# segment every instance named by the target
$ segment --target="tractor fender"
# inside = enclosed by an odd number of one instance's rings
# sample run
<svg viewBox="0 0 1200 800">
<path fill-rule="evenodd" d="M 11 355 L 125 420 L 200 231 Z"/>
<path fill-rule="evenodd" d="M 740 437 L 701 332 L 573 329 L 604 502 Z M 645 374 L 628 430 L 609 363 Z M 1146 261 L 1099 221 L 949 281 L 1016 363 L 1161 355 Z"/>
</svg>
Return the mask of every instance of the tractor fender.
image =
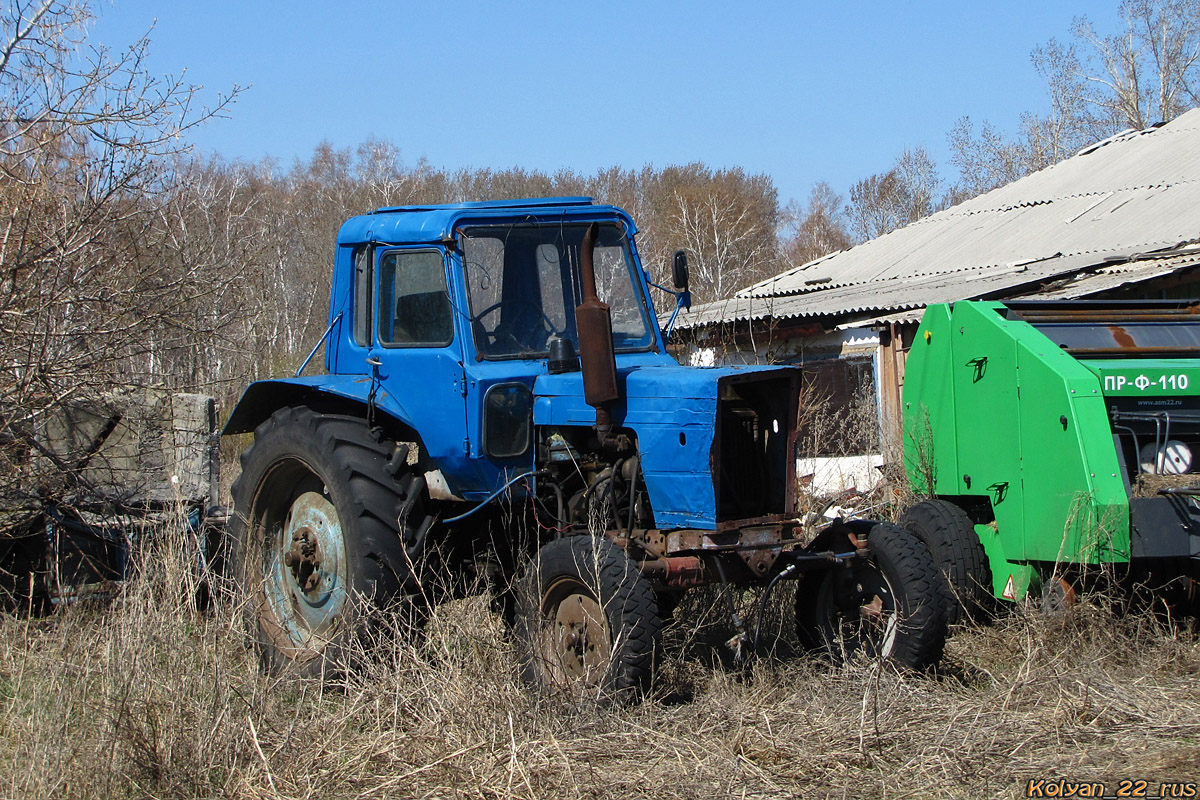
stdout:
<svg viewBox="0 0 1200 800">
<path fill-rule="evenodd" d="M 286 406 L 309 405 L 340 413 L 354 413 L 353 408 L 365 416 L 371 393 L 372 380 L 369 375 L 316 375 L 303 377 L 257 381 L 249 385 L 234 408 L 222 431 L 222 435 L 249 433 L 279 409 Z M 413 429 L 409 416 L 398 402 L 388 393 L 380 392 L 375 399 L 376 414 L 381 412 L 409 429 Z"/>
<path fill-rule="evenodd" d="M 221 436 L 250 433 L 279 409 L 288 406 L 306 406 L 322 412 L 349 414 L 367 418 L 372 378 L 367 375 L 316 376 L 258 381 L 249 385 L 231 413 L 222 430 Z M 422 452 L 426 452 L 418 432 L 403 408 L 390 393 L 380 392 L 375 399 L 376 422 L 386 428 L 389 436 L 398 441 L 415 442 Z M 430 497 L 436 500 L 462 501 L 435 463 L 429 463 L 425 476 Z"/>
</svg>

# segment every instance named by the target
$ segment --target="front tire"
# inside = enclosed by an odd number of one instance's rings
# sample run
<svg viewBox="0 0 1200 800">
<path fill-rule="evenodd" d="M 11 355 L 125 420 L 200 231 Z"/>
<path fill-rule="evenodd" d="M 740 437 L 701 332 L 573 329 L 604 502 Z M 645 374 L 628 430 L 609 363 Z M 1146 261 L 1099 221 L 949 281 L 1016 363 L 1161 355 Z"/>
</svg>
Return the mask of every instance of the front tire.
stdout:
<svg viewBox="0 0 1200 800">
<path fill-rule="evenodd" d="M 845 663 L 855 657 L 886 658 L 910 669 L 923 670 L 936 665 L 942 657 L 946 633 L 946 619 L 943 599 L 939 590 L 937 572 L 927 548 L 907 531 L 889 523 L 876 524 L 867 535 L 868 557 L 853 558 L 822 573 L 801 578 L 796 597 L 797 634 L 807 648 L 824 651 L 834 663 Z"/>
<path fill-rule="evenodd" d="M 661 621 L 652 588 L 626 553 L 604 537 L 574 536 L 548 542 L 532 559 L 521 582 L 515 633 L 519 648 L 522 676 L 531 687 L 581 697 L 624 700 L 649 689 L 661 640 Z"/>
<path fill-rule="evenodd" d="M 406 465 L 407 446 L 387 441 L 355 417 L 320 414 L 306 407 L 280 409 L 256 429 L 254 443 L 242 454 L 242 473 L 233 486 L 235 514 L 231 522 L 232 568 L 246 600 L 247 622 L 264 666 L 270 672 L 293 670 L 304 676 L 317 676 L 353 657 L 352 643 L 363 639 L 375 610 L 384 609 L 401 614 L 403 622 L 421 622 L 424 602 L 417 569 L 431 520 L 427 515 L 423 480 Z"/>
</svg>

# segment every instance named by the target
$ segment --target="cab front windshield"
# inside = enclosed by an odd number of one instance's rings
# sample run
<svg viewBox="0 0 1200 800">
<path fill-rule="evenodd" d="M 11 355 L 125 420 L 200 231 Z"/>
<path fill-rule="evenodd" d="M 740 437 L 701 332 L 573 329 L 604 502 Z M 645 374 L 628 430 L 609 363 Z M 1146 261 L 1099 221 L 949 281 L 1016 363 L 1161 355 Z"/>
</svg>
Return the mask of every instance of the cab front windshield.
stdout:
<svg viewBox="0 0 1200 800">
<path fill-rule="evenodd" d="M 469 298 L 471 327 L 477 350 L 484 358 L 533 358 L 546 356 L 552 336 L 568 339 L 579 349 L 574 310 L 583 300 L 579 262 L 580 246 L 587 224 L 515 224 L 502 226 L 469 226 L 459 232 Z M 598 297 L 610 306 L 615 350 L 620 351 L 644 350 L 653 346 L 651 315 L 645 303 L 629 242 L 622 226 L 602 223 L 593 253 Z"/>
</svg>

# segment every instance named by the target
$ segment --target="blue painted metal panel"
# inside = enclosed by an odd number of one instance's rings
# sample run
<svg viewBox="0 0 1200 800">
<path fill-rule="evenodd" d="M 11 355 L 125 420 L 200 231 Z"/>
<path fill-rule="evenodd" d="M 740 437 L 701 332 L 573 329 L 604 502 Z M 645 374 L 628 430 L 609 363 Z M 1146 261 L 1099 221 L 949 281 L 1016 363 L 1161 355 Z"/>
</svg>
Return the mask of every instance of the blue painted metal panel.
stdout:
<svg viewBox="0 0 1200 800">
<path fill-rule="evenodd" d="M 634 430 L 638 438 L 644 478 L 658 528 L 684 527 L 714 529 L 716 525 L 716 498 L 709 461 L 715 433 L 719 382 L 722 378 L 780 369 L 754 366 L 710 368 L 683 367 L 660 356 L 653 362 L 625 370 L 619 360 L 618 379 L 623 386 L 621 399 L 611 408 L 614 424 Z M 534 423 L 540 426 L 591 426 L 595 420 L 595 410 L 584 402 L 581 372 L 540 376 L 535 383 Z"/>
<path fill-rule="evenodd" d="M 374 401 L 378 411 L 394 418 L 418 432 L 428 454 L 439 467 L 453 493 L 468 499 L 482 499 L 494 488 L 488 476 L 501 473 L 502 469 L 492 470 L 482 476 L 476 461 L 468 458 L 463 445 L 463 407 L 444 403 L 441 407 L 407 408 L 396 392 L 389 389 L 391 381 L 385 367 Z M 254 382 L 247 388 L 223 429 L 223 435 L 250 432 L 280 407 L 310 401 L 314 396 L 322 393 L 367 405 L 372 383 L 371 375 L 319 375 Z"/>
<path fill-rule="evenodd" d="M 250 432 L 280 407 L 295 402 L 300 402 L 316 393 L 325 393 L 366 404 L 372 379 L 366 374 L 348 375 L 316 375 L 291 378 L 257 381 L 248 386 L 225 424 L 222 435 Z M 407 413 L 394 397 L 386 397 L 385 402 L 377 404 L 393 416 L 407 424 L 412 424 Z"/>
<path fill-rule="evenodd" d="M 622 423 L 637 432 L 642 453 L 642 470 L 655 514 L 655 524 L 662 528 L 685 527 L 712 529 L 716 527 L 716 498 L 710 463 L 717 415 L 718 385 L 722 378 L 777 369 L 769 367 L 742 367 L 700 368 L 675 366 L 646 368 L 632 371 L 625 380 L 625 399 L 630 409 Z"/>
<path fill-rule="evenodd" d="M 622 210 L 614 206 L 594 204 L 588 196 L 545 200 L 522 200 L 423 206 L 407 206 L 383 208 L 373 213 L 353 217 L 342 225 L 337 240 L 339 245 L 355 244 L 372 241 L 390 243 L 436 243 L 453 237 L 455 227 L 473 221 L 516 221 L 532 217 L 547 221 L 566 219 L 590 220 L 620 218 L 631 235 L 637 232 L 633 220 Z"/>
</svg>

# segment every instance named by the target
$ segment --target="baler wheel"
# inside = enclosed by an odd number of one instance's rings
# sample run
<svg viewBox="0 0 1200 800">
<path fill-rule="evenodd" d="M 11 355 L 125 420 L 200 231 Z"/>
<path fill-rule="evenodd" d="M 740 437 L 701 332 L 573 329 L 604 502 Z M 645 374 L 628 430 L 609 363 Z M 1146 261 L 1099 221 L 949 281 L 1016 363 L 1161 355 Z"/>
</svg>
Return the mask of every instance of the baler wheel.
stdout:
<svg viewBox="0 0 1200 800">
<path fill-rule="evenodd" d="M 937 572 L 927 548 L 905 529 L 888 523 L 878 523 L 867 534 L 868 557 L 851 559 L 826 571 L 801 578 L 796 593 L 797 632 L 802 644 L 811 650 L 821 650 L 836 664 L 846 663 L 855 657 L 888 658 L 906 667 L 919 670 L 935 666 L 942 657 L 946 632 L 944 601 L 938 587 Z"/>
<path fill-rule="evenodd" d="M 991 595 L 992 578 L 988 559 L 974 528 L 974 524 L 961 507 L 944 500 L 931 499 L 918 502 L 901 517 L 901 525 L 927 546 L 941 574 L 940 587 L 946 601 L 948 625 L 983 619 Z"/>
<path fill-rule="evenodd" d="M 583 535 L 554 540 L 541 547 L 531 560 L 521 581 L 515 633 L 523 679 L 535 690 L 547 690 L 579 698 L 625 701 L 648 689 L 653 676 L 654 664 L 661 638 L 661 622 L 651 586 L 625 552 L 605 538 Z"/>
<path fill-rule="evenodd" d="M 304 407 L 280 409 L 256 429 L 254 443 L 241 455 L 242 473 L 231 488 L 236 512 L 230 522 L 231 568 L 244 596 L 248 627 L 264 666 L 269 672 L 293 671 L 313 677 L 347 666 L 369 637 L 363 636 L 381 621 L 377 612 L 385 608 L 405 625 L 423 622 L 426 600 L 415 567 L 420 565 L 425 536 L 431 524 L 424 479 L 406 464 L 407 445 L 398 445 L 369 430 L 362 418 L 321 414 Z"/>
</svg>

